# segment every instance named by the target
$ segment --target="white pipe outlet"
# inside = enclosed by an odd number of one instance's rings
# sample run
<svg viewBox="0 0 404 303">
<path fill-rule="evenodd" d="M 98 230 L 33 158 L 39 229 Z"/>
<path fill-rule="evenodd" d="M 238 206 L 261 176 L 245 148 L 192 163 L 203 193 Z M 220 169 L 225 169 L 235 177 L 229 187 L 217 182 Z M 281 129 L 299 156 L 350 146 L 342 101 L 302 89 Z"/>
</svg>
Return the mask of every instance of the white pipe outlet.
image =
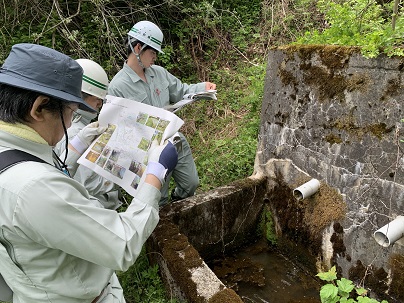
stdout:
<svg viewBox="0 0 404 303">
<path fill-rule="evenodd" d="M 374 232 L 374 237 L 377 243 L 383 247 L 387 247 L 393 244 L 398 240 L 404 236 L 404 216 L 397 216 L 395 219 L 381 228 Z"/>
<path fill-rule="evenodd" d="M 317 192 L 320 186 L 320 184 L 319 180 L 315 179 L 311 179 L 311 180 L 307 182 L 293 190 L 293 194 L 296 199 L 301 200 L 311 196 L 312 195 Z"/>
</svg>

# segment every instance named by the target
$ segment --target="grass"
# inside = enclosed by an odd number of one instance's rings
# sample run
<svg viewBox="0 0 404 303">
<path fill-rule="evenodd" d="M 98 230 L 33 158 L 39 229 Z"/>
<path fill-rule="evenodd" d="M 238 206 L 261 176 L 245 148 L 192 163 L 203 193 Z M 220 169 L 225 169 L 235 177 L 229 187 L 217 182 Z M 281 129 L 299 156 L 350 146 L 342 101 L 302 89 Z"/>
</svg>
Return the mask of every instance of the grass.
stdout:
<svg viewBox="0 0 404 303">
<path fill-rule="evenodd" d="M 265 65 L 249 66 L 244 65 L 237 66 L 241 72 L 234 77 L 223 70 L 220 81 L 217 85 L 217 101 L 204 101 L 190 105 L 182 110 L 178 115 L 186 122 L 181 130 L 185 135 L 190 143 L 200 178 L 200 186 L 196 193 L 200 193 L 248 176 L 252 175 L 257 144 L 265 69 Z"/>
<path fill-rule="evenodd" d="M 163 286 L 162 281 L 159 275 L 157 265 L 151 266 L 149 262 L 144 248 L 141 254 L 136 261 L 134 265 L 130 267 L 128 271 L 124 272 L 118 272 L 117 275 L 124 290 L 125 299 L 127 303 L 180 303 L 174 298 L 167 298 L 166 292 Z"/>
</svg>

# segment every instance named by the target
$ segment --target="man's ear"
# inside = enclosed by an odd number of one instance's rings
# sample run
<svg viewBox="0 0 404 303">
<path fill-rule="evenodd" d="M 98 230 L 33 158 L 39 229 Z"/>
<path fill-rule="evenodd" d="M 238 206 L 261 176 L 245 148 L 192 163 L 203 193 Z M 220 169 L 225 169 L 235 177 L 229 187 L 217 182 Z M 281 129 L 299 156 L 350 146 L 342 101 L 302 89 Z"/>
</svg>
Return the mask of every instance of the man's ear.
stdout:
<svg viewBox="0 0 404 303">
<path fill-rule="evenodd" d="M 134 46 L 134 51 L 138 54 L 139 54 L 142 48 L 141 44 L 140 43 L 136 43 L 135 48 Z"/>
<path fill-rule="evenodd" d="M 35 100 L 32 106 L 30 113 L 31 118 L 37 121 L 43 121 L 44 119 L 44 111 L 43 109 L 44 105 L 48 103 L 50 99 L 46 96 L 40 95 Z"/>
</svg>

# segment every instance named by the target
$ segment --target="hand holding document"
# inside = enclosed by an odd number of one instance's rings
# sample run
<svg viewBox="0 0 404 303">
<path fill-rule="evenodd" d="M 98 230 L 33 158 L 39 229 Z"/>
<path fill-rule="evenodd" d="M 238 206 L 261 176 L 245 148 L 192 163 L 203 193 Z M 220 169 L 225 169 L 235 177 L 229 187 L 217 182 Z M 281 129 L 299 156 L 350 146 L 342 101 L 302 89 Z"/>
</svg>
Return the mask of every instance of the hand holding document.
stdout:
<svg viewBox="0 0 404 303">
<path fill-rule="evenodd" d="M 165 107 L 163 108 L 174 113 L 182 108 L 182 107 L 195 101 L 202 100 L 217 100 L 216 94 L 217 90 L 210 90 L 196 93 L 192 93 L 184 95 L 182 100 L 174 104 Z"/>
<path fill-rule="evenodd" d="M 106 131 L 97 138 L 83 154 L 77 163 L 84 165 L 98 174 L 120 186 L 128 193 L 133 196 L 135 193 L 141 178 L 146 168 L 148 160 L 148 151 L 153 141 L 157 140 L 158 144 L 164 144 L 165 140 L 176 141 L 178 135 L 177 133 L 184 122 L 174 114 L 165 110 L 128 99 L 116 97 L 108 95 L 99 115 L 98 120 L 100 126 L 107 126 Z"/>
</svg>

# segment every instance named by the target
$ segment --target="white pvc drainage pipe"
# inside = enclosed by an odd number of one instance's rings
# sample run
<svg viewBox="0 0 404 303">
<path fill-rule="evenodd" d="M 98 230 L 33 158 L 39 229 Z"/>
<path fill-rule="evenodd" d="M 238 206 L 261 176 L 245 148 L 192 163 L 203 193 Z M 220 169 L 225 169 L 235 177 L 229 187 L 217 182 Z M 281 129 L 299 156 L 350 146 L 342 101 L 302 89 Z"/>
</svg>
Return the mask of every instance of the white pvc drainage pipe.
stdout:
<svg viewBox="0 0 404 303">
<path fill-rule="evenodd" d="M 381 228 L 374 232 L 374 237 L 377 243 L 383 247 L 387 247 L 393 244 L 398 240 L 404 236 L 404 216 L 397 216 L 395 219 Z"/>
<path fill-rule="evenodd" d="M 320 186 L 320 184 L 319 180 L 315 179 L 311 179 L 311 180 L 307 182 L 293 190 L 293 194 L 294 196 L 297 200 L 301 200 L 306 198 L 312 195 L 317 192 Z"/>
</svg>

